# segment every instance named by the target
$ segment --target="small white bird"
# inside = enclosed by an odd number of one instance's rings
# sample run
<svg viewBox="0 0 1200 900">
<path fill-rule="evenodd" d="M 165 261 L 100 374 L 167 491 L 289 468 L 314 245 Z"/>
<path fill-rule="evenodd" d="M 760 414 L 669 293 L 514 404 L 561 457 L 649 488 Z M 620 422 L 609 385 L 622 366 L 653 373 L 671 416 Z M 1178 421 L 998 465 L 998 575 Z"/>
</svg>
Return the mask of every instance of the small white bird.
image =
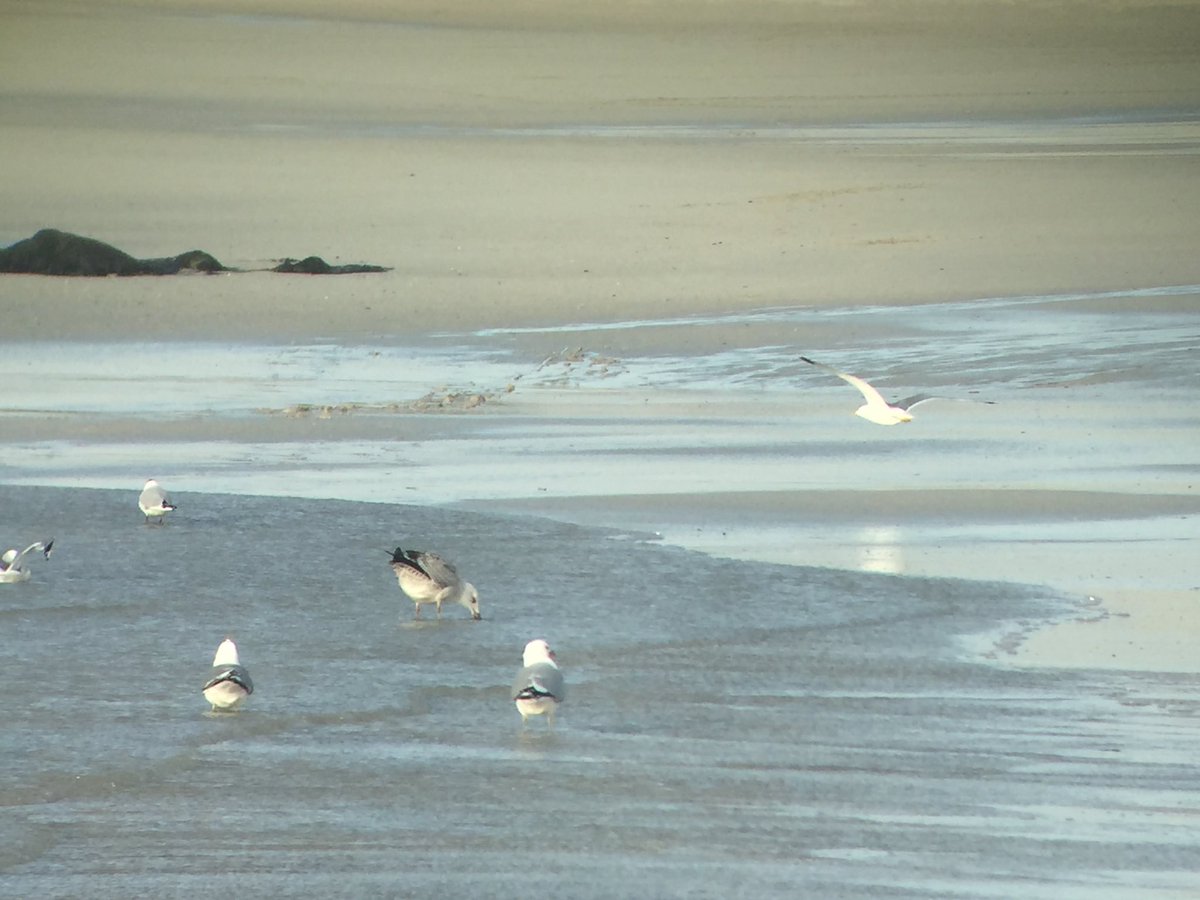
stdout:
<svg viewBox="0 0 1200 900">
<path fill-rule="evenodd" d="M 20 551 L 14 548 L 6 550 L 0 558 L 0 583 L 14 583 L 26 581 L 31 577 L 31 569 L 25 568 L 22 564 L 26 556 L 33 553 L 42 552 L 45 559 L 49 559 L 53 545 L 53 539 L 36 542 Z"/>
<path fill-rule="evenodd" d="M 236 709 L 253 691 L 253 685 L 248 671 L 241 665 L 238 650 L 232 639 L 227 638 L 218 645 L 212 664 L 214 671 L 202 690 L 204 697 L 211 705 L 214 711 Z"/>
<path fill-rule="evenodd" d="M 138 500 L 138 506 L 145 516 L 147 524 L 154 519 L 160 524 L 164 524 L 166 513 L 177 508 L 171 501 L 167 493 L 156 480 L 150 479 L 145 484 Z"/>
<path fill-rule="evenodd" d="M 557 707 L 565 698 L 565 687 L 563 677 L 556 661 L 556 655 L 544 639 L 536 639 L 528 643 L 524 649 L 522 661 L 523 667 L 518 673 L 512 685 L 512 696 L 524 725 L 532 715 L 547 715 L 548 724 L 553 725 Z"/>
<path fill-rule="evenodd" d="M 854 375 L 845 373 L 801 355 L 801 361 L 830 372 L 855 387 L 867 401 L 855 411 L 855 415 L 879 425 L 894 425 L 913 421 L 913 417 L 910 411 L 917 405 L 931 400 L 952 398 L 942 398 L 928 394 L 920 394 L 905 398 L 890 405 L 879 392 L 865 380 Z M 991 403 L 994 401 L 982 400 L 976 402 Z"/>
<path fill-rule="evenodd" d="M 460 578 L 454 566 L 435 553 L 412 550 L 405 551 L 399 546 L 392 552 L 391 567 L 396 575 L 400 588 L 415 604 L 415 618 L 420 618 L 420 606 L 424 603 L 434 603 L 439 617 L 442 603 L 455 602 L 462 605 L 470 611 L 473 620 L 481 619 L 478 594 L 474 586 Z"/>
</svg>

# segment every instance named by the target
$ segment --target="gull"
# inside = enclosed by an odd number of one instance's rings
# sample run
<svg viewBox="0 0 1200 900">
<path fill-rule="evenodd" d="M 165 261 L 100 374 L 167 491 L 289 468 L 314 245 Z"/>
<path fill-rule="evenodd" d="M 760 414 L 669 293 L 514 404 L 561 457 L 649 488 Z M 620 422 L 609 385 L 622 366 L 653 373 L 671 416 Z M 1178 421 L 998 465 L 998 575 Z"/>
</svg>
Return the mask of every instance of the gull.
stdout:
<svg viewBox="0 0 1200 900">
<path fill-rule="evenodd" d="M 212 706 L 213 711 L 236 709 L 253 691 L 253 685 L 248 672 L 241 664 L 237 648 L 233 640 L 227 637 L 218 647 L 213 660 L 213 674 L 203 687 L 202 692 L 205 698 Z"/>
<path fill-rule="evenodd" d="M 801 360 L 811 365 L 828 371 L 855 387 L 867 401 L 855 411 L 855 415 L 879 425 L 894 425 L 913 421 L 913 417 L 910 411 L 917 405 L 932 400 L 957 398 L 942 398 L 928 394 L 919 394 L 905 398 L 890 405 L 879 392 L 865 380 L 854 375 L 845 373 L 801 355 Z M 983 400 L 977 402 L 990 403 L 994 401 Z"/>
<path fill-rule="evenodd" d="M 139 497 L 138 504 L 140 509 L 146 517 L 146 523 L 156 519 L 159 524 L 164 524 L 166 513 L 177 508 L 171 501 L 167 493 L 156 480 L 150 479 L 145 484 Z"/>
<path fill-rule="evenodd" d="M 34 553 L 41 552 L 45 559 L 49 559 L 53 545 L 53 539 L 33 543 L 20 552 L 14 548 L 6 550 L 0 558 L 0 583 L 14 583 L 26 581 L 31 577 L 31 570 L 22 566 L 22 562 L 27 555 Z"/>
<path fill-rule="evenodd" d="M 565 687 L 562 674 L 556 662 L 556 655 L 544 639 L 536 639 L 528 643 L 523 651 L 522 668 L 518 673 L 512 685 L 512 697 L 522 718 L 522 724 L 526 723 L 530 716 L 546 714 L 548 724 L 553 725 L 555 712 L 559 703 L 565 699 Z"/>
<path fill-rule="evenodd" d="M 442 603 L 449 601 L 459 603 L 470 611 L 472 619 L 477 620 L 481 618 L 476 588 L 472 584 L 461 579 L 453 565 L 435 553 L 415 550 L 404 550 L 399 546 L 392 552 L 391 567 L 396 575 L 400 588 L 415 603 L 415 618 L 420 618 L 420 606 L 424 603 L 434 603 L 439 617 Z"/>
</svg>

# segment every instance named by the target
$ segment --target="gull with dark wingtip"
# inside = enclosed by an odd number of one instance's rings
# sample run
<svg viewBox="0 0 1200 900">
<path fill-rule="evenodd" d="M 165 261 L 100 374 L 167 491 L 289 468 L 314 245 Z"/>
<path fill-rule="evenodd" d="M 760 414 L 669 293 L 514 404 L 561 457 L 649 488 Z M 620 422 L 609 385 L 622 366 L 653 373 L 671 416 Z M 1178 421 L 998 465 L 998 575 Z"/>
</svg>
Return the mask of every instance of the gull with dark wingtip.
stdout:
<svg viewBox="0 0 1200 900">
<path fill-rule="evenodd" d="M 415 618 L 419 618 L 421 604 L 434 603 L 439 619 L 441 607 L 444 602 L 453 602 L 464 606 L 471 614 L 472 619 L 477 620 L 481 618 L 478 593 L 472 584 L 461 579 L 453 565 L 435 553 L 415 550 L 404 550 L 399 546 L 392 552 L 391 567 L 396 575 L 400 588 L 415 604 Z"/>
<path fill-rule="evenodd" d="M 230 711 L 240 706 L 253 691 L 252 681 L 246 668 L 241 665 L 238 649 L 232 639 L 226 638 L 218 647 L 213 660 L 213 673 L 202 689 L 205 699 L 211 704 L 213 711 Z"/>
<path fill-rule="evenodd" d="M 932 400 L 957 398 L 945 398 L 929 394 L 919 394 L 902 399 L 893 404 L 888 402 L 877 389 L 860 377 L 840 371 L 832 367 L 815 361 L 802 355 L 800 359 L 806 363 L 830 372 L 853 386 L 862 394 L 866 402 L 856 410 L 854 414 L 878 425 L 894 425 L 913 421 L 912 409 L 919 404 Z M 994 401 L 982 400 L 974 402 L 991 403 Z"/>
<path fill-rule="evenodd" d="M 36 542 L 20 551 L 14 548 L 6 550 L 0 558 L 0 583 L 14 583 L 26 581 L 31 577 L 31 570 L 23 566 L 23 562 L 28 555 L 41 552 L 44 559 L 49 559 L 53 545 L 53 539 Z"/>
<path fill-rule="evenodd" d="M 178 508 L 171 501 L 167 493 L 155 479 L 150 479 L 145 484 L 138 500 L 139 509 L 145 514 L 147 524 L 153 520 L 163 525 L 167 513 Z"/>
<path fill-rule="evenodd" d="M 522 666 L 512 685 L 512 696 L 524 724 L 534 715 L 546 715 L 548 724 L 553 725 L 557 707 L 565 698 L 565 683 L 554 652 L 544 639 L 536 639 L 528 643 L 523 651 Z"/>
</svg>

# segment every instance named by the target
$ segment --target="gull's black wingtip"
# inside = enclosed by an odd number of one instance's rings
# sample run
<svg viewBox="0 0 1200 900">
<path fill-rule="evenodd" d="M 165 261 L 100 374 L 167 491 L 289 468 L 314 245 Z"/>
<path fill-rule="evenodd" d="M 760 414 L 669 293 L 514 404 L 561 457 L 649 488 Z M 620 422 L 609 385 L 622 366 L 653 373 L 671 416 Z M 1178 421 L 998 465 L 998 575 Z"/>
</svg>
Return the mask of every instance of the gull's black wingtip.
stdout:
<svg viewBox="0 0 1200 900">
<path fill-rule="evenodd" d="M 820 365 L 813 360 L 805 356 L 798 357 L 803 361 L 809 364 L 816 365 Z"/>
</svg>

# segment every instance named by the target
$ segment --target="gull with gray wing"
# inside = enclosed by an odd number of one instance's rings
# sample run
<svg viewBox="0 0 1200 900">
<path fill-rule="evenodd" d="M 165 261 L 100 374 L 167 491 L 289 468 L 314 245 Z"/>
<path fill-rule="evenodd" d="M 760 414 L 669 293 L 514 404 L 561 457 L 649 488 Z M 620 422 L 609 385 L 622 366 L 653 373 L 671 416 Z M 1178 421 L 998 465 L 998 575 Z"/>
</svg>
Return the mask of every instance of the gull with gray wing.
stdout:
<svg viewBox="0 0 1200 900">
<path fill-rule="evenodd" d="M 415 619 L 420 617 L 421 604 L 434 603 L 439 619 L 442 604 L 446 602 L 458 603 L 469 611 L 473 620 L 481 619 L 478 592 L 472 584 L 461 579 L 454 566 L 435 553 L 416 550 L 404 550 L 398 546 L 392 553 L 390 564 L 396 576 L 401 589 L 415 604 Z"/>
<path fill-rule="evenodd" d="M 247 669 L 241 663 L 238 650 L 233 640 L 227 637 L 219 645 L 213 659 L 213 673 L 202 689 L 203 696 L 211 705 L 213 711 L 231 711 L 240 706 L 253 691 L 253 684 Z"/>
<path fill-rule="evenodd" d="M 523 651 L 522 666 L 512 684 L 512 697 L 522 718 L 522 724 L 526 723 L 531 716 L 546 715 L 548 724 L 553 725 L 557 707 L 565 698 L 565 686 L 562 674 L 557 664 L 556 655 L 544 639 L 536 639 L 528 643 Z"/>
<path fill-rule="evenodd" d="M 53 539 L 35 542 L 19 552 L 16 548 L 7 549 L 0 558 L 0 583 L 14 583 L 26 581 L 31 577 L 31 570 L 27 568 L 23 564 L 27 556 L 41 552 L 44 559 L 49 559 L 53 545 Z"/>
<path fill-rule="evenodd" d="M 911 411 L 915 406 L 933 400 L 958 398 L 944 398 L 929 394 L 919 394 L 908 397 L 890 404 L 876 388 L 860 377 L 840 371 L 832 367 L 815 361 L 801 355 L 800 359 L 804 362 L 832 373 L 856 388 L 862 395 L 866 402 L 855 411 L 855 415 L 873 423 L 881 425 L 894 425 L 913 421 Z M 994 401 L 981 400 L 977 402 L 990 404 Z"/>
<path fill-rule="evenodd" d="M 167 513 L 178 508 L 171 501 L 169 496 L 163 487 L 154 479 L 150 479 L 145 484 L 138 500 L 139 509 L 145 514 L 147 524 L 153 520 L 159 524 L 163 524 Z"/>
</svg>

